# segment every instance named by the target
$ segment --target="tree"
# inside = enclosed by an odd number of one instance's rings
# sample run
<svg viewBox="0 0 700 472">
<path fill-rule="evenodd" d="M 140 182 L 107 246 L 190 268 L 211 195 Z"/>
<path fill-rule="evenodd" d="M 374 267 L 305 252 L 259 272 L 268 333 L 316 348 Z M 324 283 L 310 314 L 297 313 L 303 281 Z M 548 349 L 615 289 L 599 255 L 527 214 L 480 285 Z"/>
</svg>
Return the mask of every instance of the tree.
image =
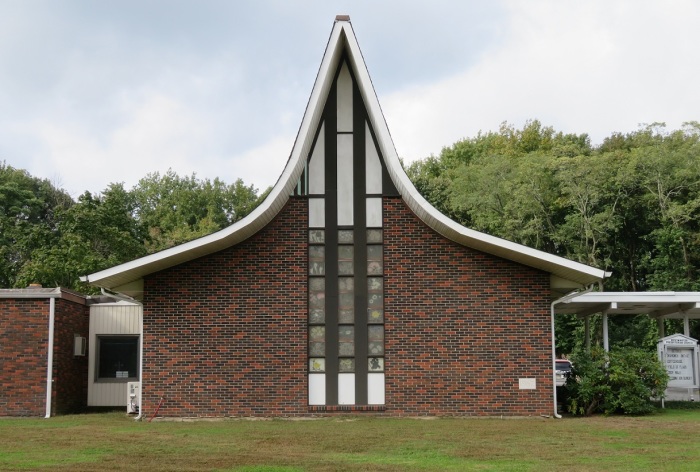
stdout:
<svg viewBox="0 0 700 472">
<path fill-rule="evenodd" d="M 102 195 L 93 196 L 90 192 L 86 192 L 78 198 L 78 202 L 67 208 L 57 210 L 56 240 L 51 244 L 39 247 L 32 251 L 30 260 L 25 263 L 18 275 L 18 281 L 23 284 L 33 281 L 49 286 L 59 286 L 89 291 L 89 287 L 78 282 L 80 277 L 145 255 L 144 238 L 145 234 L 138 222 L 133 218 L 134 204 L 133 197 L 125 191 L 122 184 L 111 184 Z"/>
<path fill-rule="evenodd" d="M 18 282 L 17 278 L 24 265 L 31 260 L 33 251 L 56 243 L 57 237 L 58 212 L 70 207 L 73 203 L 69 195 L 53 186 L 48 180 L 32 177 L 28 172 L 8 166 L 3 161 L 0 165 L 0 287 L 20 287 L 25 281 Z"/>
<path fill-rule="evenodd" d="M 242 218 L 254 209 L 262 201 L 253 185 L 246 186 L 240 178 L 233 184 L 227 185 L 217 178 L 212 181 L 198 179 L 195 174 L 189 177 L 180 177 L 174 171 L 170 170 L 162 176 L 158 173 L 149 174 L 138 182 L 132 191 L 135 204 L 135 214 L 138 221 L 148 233 L 146 247 L 149 253 L 156 252 L 206 235 L 224 228 Z"/>
</svg>

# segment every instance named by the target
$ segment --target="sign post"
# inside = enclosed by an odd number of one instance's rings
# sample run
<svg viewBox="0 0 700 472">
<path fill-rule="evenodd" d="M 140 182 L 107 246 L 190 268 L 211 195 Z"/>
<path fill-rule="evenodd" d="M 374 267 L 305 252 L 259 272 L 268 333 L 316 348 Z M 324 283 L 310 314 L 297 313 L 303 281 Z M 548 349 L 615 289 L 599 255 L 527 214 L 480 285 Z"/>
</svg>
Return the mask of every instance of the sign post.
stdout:
<svg viewBox="0 0 700 472">
<path fill-rule="evenodd" d="M 658 355 L 669 376 L 668 388 L 687 388 L 690 400 L 694 400 L 693 395 L 693 389 L 698 389 L 700 382 L 699 361 L 700 357 L 698 344 L 698 340 L 679 334 L 676 334 L 659 339 L 658 343 Z"/>
</svg>

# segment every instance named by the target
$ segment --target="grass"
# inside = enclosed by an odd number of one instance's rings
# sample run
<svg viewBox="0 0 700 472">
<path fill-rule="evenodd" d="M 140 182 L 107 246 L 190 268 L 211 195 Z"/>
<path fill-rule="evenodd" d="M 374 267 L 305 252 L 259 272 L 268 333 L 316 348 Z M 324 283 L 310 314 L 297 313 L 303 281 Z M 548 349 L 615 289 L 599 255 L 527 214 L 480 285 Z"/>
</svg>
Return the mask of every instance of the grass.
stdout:
<svg viewBox="0 0 700 472">
<path fill-rule="evenodd" d="M 0 470 L 68 470 L 72 471 L 105 470 L 192 471 L 227 470 L 263 472 L 361 470 L 396 471 L 426 470 L 533 471 L 562 470 L 700 470 L 700 410 L 668 409 L 647 417 L 600 417 L 558 420 L 542 418 L 518 419 L 407 419 L 342 417 L 313 420 L 240 420 L 137 423 L 120 412 L 66 416 L 49 419 L 0 419 Z"/>
</svg>

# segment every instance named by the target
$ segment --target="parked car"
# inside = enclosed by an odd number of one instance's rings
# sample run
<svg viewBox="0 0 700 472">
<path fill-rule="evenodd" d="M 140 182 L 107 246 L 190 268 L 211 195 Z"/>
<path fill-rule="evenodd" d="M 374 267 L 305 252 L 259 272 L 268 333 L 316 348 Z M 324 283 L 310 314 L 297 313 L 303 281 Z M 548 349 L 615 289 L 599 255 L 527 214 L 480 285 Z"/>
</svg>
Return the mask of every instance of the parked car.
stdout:
<svg viewBox="0 0 700 472">
<path fill-rule="evenodd" d="M 556 359 L 556 386 L 560 387 L 564 385 L 572 369 L 572 365 L 570 361 L 565 359 Z"/>
</svg>

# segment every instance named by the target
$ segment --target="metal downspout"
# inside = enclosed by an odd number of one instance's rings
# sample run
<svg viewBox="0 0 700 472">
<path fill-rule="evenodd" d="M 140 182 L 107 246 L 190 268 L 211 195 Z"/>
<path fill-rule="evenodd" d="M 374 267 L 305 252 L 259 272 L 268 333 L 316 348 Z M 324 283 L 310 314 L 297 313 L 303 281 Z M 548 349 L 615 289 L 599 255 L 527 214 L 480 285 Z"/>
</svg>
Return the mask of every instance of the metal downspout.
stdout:
<svg viewBox="0 0 700 472">
<path fill-rule="evenodd" d="M 54 345 L 55 323 L 55 298 L 49 298 L 50 303 L 48 341 L 47 367 L 46 386 L 46 409 L 45 418 L 50 418 L 52 411 L 52 395 L 53 373 L 53 357 Z"/>
<path fill-rule="evenodd" d="M 569 300 L 583 294 L 590 292 L 593 287 L 591 286 L 584 290 L 570 293 L 559 299 L 553 301 L 550 306 L 551 332 L 552 371 L 553 391 L 553 416 L 561 420 L 562 416 L 558 414 L 557 407 L 556 372 L 556 357 L 555 334 L 555 327 L 554 318 L 555 314 L 554 309 L 555 305 Z"/>
</svg>

